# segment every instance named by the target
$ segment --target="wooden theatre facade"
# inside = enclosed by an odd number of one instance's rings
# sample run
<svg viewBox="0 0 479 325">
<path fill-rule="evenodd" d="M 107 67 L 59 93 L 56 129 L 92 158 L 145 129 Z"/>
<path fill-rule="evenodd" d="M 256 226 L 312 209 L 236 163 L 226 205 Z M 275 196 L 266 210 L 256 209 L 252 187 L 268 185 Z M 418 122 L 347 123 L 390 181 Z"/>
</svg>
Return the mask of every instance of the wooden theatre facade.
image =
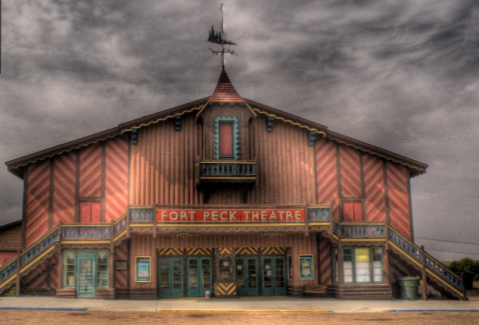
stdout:
<svg viewBox="0 0 479 325">
<path fill-rule="evenodd" d="M 225 298 L 244 296 L 296 296 L 323 292 L 327 296 L 345 299 L 390 299 L 396 296 L 397 277 L 416 274 L 427 277 L 427 282 L 451 297 L 465 299 L 461 279 L 413 243 L 410 178 L 424 173 L 427 165 L 331 131 L 324 126 L 240 97 L 223 69 L 216 88 L 212 96 L 119 125 L 115 128 L 7 162 L 7 169 L 24 181 L 24 201 L 21 251 L 0 269 L 0 294 L 15 286 L 18 294 L 40 294 L 67 297 L 89 297 L 109 299 L 156 299 L 166 297 L 203 297 L 209 290 L 212 297 Z"/>
</svg>

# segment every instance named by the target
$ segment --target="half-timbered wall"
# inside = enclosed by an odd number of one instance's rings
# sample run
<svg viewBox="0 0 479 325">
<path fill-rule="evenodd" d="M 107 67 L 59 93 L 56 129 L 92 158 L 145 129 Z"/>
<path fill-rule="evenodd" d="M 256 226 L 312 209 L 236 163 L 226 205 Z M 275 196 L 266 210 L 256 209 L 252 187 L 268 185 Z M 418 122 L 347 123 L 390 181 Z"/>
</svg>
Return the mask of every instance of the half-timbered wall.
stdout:
<svg viewBox="0 0 479 325">
<path fill-rule="evenodd" d="M 363 220 L 371 222 L 386 222 L 389 213 L 390 224 L 408 238 L 412 238 L 411 220 L 409 202 L 409 177 L 408 170 L 403 166 L 389 162 L 366 153 L 362 153 L 355 149 L 340 145 L 326 139 L 319 139 L 316 143 L 315 150 L 317 189 L 317 204 L 331 205 L 331 214 L 333 218 L 346 219 L 344 210 L 351 207 L 342 204 L 342 202 L 357 201 L 356 205 L 362 204 L 364 213 Z M 359 210 L 357 214 L 363 214 Z"/>
<path fill-rule="evenodd" d="M 127 212 L 128 172 L 128 141 L 126 135 L 109 140 L 105 143 L 98 143 L 76 150 L 64 153 L 49 159 L 30 165 L 25 178 L 26 185 L 25 198 L 25 239 L 24 246 L 29 246 L 38 240 L 59 223 L 68 224 L 80 221 L 80 204 L 89 204 L 84 200 L 91 200 L 99 206 L 99 222 L 109 222 L 122 216 Z"/>
</svg>

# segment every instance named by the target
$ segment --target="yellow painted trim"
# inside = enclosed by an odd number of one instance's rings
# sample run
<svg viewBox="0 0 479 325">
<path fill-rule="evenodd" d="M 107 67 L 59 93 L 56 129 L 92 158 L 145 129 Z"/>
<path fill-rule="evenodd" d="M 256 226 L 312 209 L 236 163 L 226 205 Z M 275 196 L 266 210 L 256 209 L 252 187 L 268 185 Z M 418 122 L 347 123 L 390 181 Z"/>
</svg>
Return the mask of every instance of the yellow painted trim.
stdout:
<svg viewBox="0 0 479 325">
<path fill-rule="evenodd" d="M 226 161 L 219 160 L 215 161 L 200 161 L 200 163 L 205 164 L 255 164 L 256 166 L 256 162 L 252 162 L 238 161 Z"/>
<path fill-rule="evenodd" d="M 313 264 L 311 265 L 312 267 L 312 278 L 303 279 L 302 280 L 301 275 L 299 271 L 299 280 L 302 281 L 310 280 L 314 280 L 314 265 L 313 261 L 314 261 L 314 257 L 313 254 L 302 254 L 298 255 L 298 265 L 301 271 L 300 263 L 301 261 L 301 257 L 303 256 L 307 257 L 311 257 L 311 261 Z"/>
<path fill-rule="evenodd" d="M 129 209 L 129 210 L 134 209 L 154 209 L 157 207 L 154 205 L 152 206 L 131 206 Z"/>
<path fill-rule="evenodd" d="M 371 225 L 385 225 L 385 223 L 371 223 L 355 222 L 344 222 L 340 224 L 342 225 L 340 226 L 353 225 L 362 225 L 366 226 Z"/>
<path fill-rule="evenodd" d="M 443 283 L 453 290 L 461 296 L 463 296 L 463 293 L 452 286 L 446 281 L 440 277 L 432 271 L 426 268 L 426 271 L 431 275 L 435 277 Z M 463 284 L 464 286 L 464 283 Z"/>
<path fill-rule="evenodd" d="M 333 234 L 333 239 L 334 237 L 337 241 L 339 238 L 336 234 Z"/>
<path fill-rule="evenodd" d="M 8 282 L 9 284 L 11 280 L 16 279 L 17 275 L 16 271 L 15 273 L 13 273 L 11 277 L 4 282 L 4 283 L 0 285 L 0 289 L 4 286 L 8 284 Z"/>
<path fill-rule="evenodd" d="M 390 246 L 391 245 L 403 253 L 403 256 L 407 257 L 409 259 L 415 263 L 420 267 L 422 268 L 422 264 L 418 261 L 407 254 L 403 252 L 402 248 L 398 247 L 397 245 L 390 241 L 389 242 Z"/>
<path fill-rule="evenodd" d="M 159 118 L 155 120 L 151 121 L 147 123 L 139 124 L 141 125 L 133 127 L 121 131 L 121 134 L 131 131 L 133 129 L 140 129 L 141 127 L 148 126 L 152 124 L 155 124 L 159 122 L 164 121 L 170 118 L 174 118 L 176 116 L 180 115 L 180 116 L 186 113 L 189 113 L 193 111 L 201 109 L 207 105 L 207 103 L 201 106 L 195 107 L 191 109 L 180 113 L 169 115 L 163 118 Z"/>
<path fill-rule="evenodd" d="M 330 206 L 328 205 L 311 205 L 307 206 L 307 208 L 330 208 Z"/>
<path fill-rule="evenodd" d="M 130 227 L 152 227 L 155 225 L 151 224 L 130 224 Z"/>
<path fill-rule="evenodd" d="M 197 122 L 199 117 L 206 107 L 208 106 L 209 102 L 206 102 L 201 108 L 197 114 L 196 114 L 195 118 L 195 122 Z"/>
<path fill-rule="evenodd" d="M 267 113 L 256 108 L 253 108 L 253 110 L 257 112 L 265 115 L 275 117 L 273 118 L 278 119 L 290 124 L 297 126 L 301 128 L 304 128 L 310 131 L 314 131 L 319 134 L 322 134 L 325 138 L 326 134 L 324 131 L 320 131 L 314 128 L 309 127 L 304 125 L 297 122 L 294 122 L 290 120 L 278 116 L 274 114 Z"/>
<path fill-rule="evenodd" d="M 101 227 L 105 228 L 110 227 L 110 225 L 100 224 L 84 224 L 80 225 L 62 225 L 62 228 L 70 228 L 87 227 Z"/>
<path fill-rule="evenodd" d="M 254 180 L 257 178 L 255 177 L 224 177 L 220 176 L 210 177 L 204 177 L 200 176 L 200 179 L 204 180 L 207 179 L 232 179 L 230 180 L 239 179 L 250 180 Z"/>
<path fill-rule="evenodd" d="M 13 259 L 8 261 L 8 263 L 7 263 L 1 267 L 0 268 L 0 273 L 9 266 L 16 262 L 18 258 L 17 254 Z"/>
<path fill-rule="evenodd" d="M 247 107 L 256 118 L 257 116 L 257 115 L 252 107 L 246 102 L 245 103 L 245 104 Z"/>
<path fill-rule="evenodd" d="M 55 245 L 51 245 L 53 246 L 48 249 L 42 254 L 33 260 L 31 261 L 19 271 L 21 272 L 19 273 L 23 273 L 23 271 L 27 269 L 31 265 L 36 262 L 40 259 L 42 258 L 50 252 L 55 248 Z"/>
<path fill-rule="evenodd" d="M 118 236 L 114 238 L 114 242 L 115 241 L 126 233 L 126 230 L 123 231 L 123 232 L 118 235 L 116 235 Z"/>
<path fill-rule="evenodd" d="M 370 239 L 357 239 L 345 238 L 341 238 L 341 241 L 350 242 L 361 241 L 365 242 L 370 241 L 377 242 L 386 241 L 386 239 L 376 239 L 378 238 Z"/>
<path fill-rule="evenodd" d="M 152 261 L 151 256 L 136 256 L 135 259 L 135 282 L 138 283 L 151 283 L 152 281 L 152 273 L 151 275 L 152 264 L 151 266 Z M 150 280 L 148 281 L 137 281 L 137 262 L 139 258 L 148 258 L 150 262 L 149 265 L 149 270 Z"/>
<path fill-rule="evenodd" d="M 161 227 L 165 228 L 170 227 L 233 227 L 252 227 L 269 226 L 273 227 L 284 226 L 295 227 L 293 226 L 299 227 L 306 225 L 303 223 L 258 223 L 254 224 L 250 223 L 246 224 L 229 223 L 221 224 L 196 223 L 186 224 L 174 224 L 158 223 L 156 227 Z"/>
<path fill-rule="evenodd" d="M 326 313 L 329 311 L 324 309 L 319 310 L 293 310 L 295 309 L 289 310 L 271 310 L 257 309 L 259 310 L 251 309 L 158 309 L 157 312 L 162 313 L 174 312 L 197 313 L 295 313 L 293 314 L 301 313 Z M 286 296 L 276 297 L 279 298 L 286 298 Z M 252 298 L 247 297 L 250 299 Z"/>
<path fill-rule="evenodd" d="M 43 237 L 35 242 L 35 243 L 26 248 L 22 254 L 19 255 L 22 256 L 27 253 L 30 249 L 36 245 L 47 237 L 51 235 L 54 232 L 58 230 L 58 227 L 53 228 L 48 234 Z"/>
<path fill-rule="evenodd" d="M 310 223 L 307 225 L 312 226 L 328 226 L 331 224 L 326 222 L 324 223 Z"/>
<path fill-rule="evenodd" d="M 113 224 L 115 225 L 120 222 L 123 218 L 127 217 L 127 216 L 125 213 L 124 215 L 117 219 Z"/>
<path fill-rule="evenodd" d="M 109 241 L 63 241 L 60 243 L 65 244 L 108 244 L 111 242 Z"/>
<path fill-rule="evenodd" d="M 438 264 L 444 269 L 448 270 L 451 274 L 452 275 L 457 278 L 457 279 L 462 281 L 462 279 L 449 270 L 449 268 L 445 266 L 434 258 L 429 254 L 425 253 L 426 256 L 430 259 L 434 261 Z"/>
</svg>

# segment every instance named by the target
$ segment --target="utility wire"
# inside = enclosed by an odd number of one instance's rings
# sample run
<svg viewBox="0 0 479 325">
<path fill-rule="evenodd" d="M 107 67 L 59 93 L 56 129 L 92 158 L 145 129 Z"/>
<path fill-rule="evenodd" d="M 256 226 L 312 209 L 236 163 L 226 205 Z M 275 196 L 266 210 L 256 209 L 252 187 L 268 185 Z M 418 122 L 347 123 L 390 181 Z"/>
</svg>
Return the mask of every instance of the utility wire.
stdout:
<svg viewBox="0 0 479 325">
<path fill-rule="evenodd" d="M 415 237 L 415 239 L 422 239 L 434 241 L 443 242 L 453 243 L 462 244 L 474 245 L 479 246 L 479 243 L 462 242 L 452 241 L 443 240 L 435 239 L 420 237 Z"/>
<path fill-rule="evenodd" d="M 456 253 L 466 255 L 470 255 L 479 256 L 479 254 L 469 253 L 454 251 L 440 250 L 431 248 L 427 248 L 426 251 L 434 251 L 441 252 Z"/>
</svg>

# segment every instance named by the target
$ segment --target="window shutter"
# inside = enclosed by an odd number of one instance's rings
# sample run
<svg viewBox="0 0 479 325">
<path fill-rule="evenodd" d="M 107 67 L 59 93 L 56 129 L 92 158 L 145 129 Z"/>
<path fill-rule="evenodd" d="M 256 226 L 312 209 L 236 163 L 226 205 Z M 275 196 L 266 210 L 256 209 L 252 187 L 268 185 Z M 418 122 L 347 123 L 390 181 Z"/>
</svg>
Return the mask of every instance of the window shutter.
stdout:
<svg viewBox="0 0 479 325">
<path fill-rule="evenodd" d="M 222 157 L 232 157 L 234 156 L 233 147 L 233 124 L 231 123 L 220 123 L 219 126 L 219 156 Z"/>
</svg>

